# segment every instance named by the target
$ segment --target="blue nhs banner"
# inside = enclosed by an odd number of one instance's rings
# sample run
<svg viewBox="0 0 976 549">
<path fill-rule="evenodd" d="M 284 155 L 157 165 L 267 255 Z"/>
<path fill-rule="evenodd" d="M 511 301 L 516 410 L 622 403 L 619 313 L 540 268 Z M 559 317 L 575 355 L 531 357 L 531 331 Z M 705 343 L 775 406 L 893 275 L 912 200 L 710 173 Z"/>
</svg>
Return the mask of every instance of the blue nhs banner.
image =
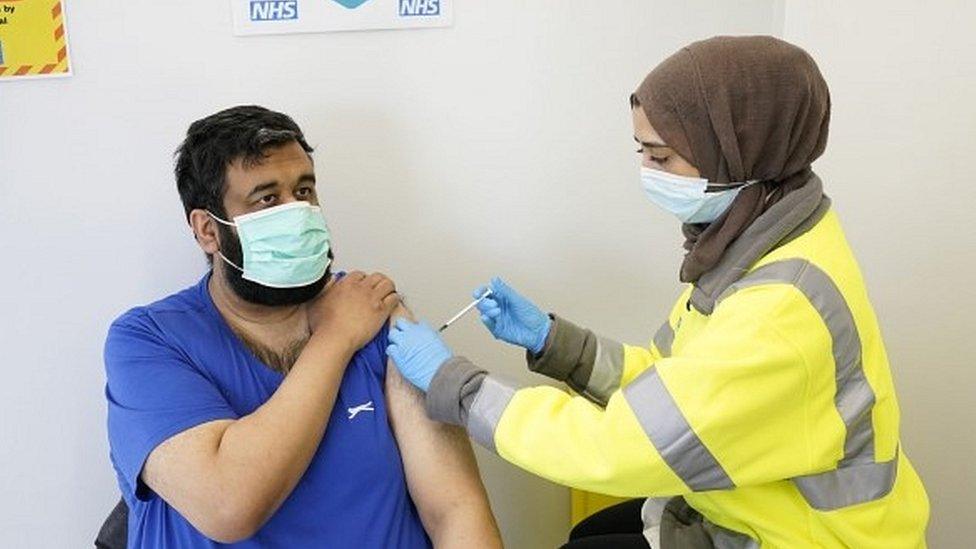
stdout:
<svg viewBox="0 0 976 549">
<path fill-rule="evenodd" d="M 251 0 L 249 7 L 249 17 L 251 21 L 270 21 L 293 20 L 298 19 L 298 0 Z"/>
<path fill-rule="evenodd" d="M 230 0 L 234 24 L 234 34 L 240 36 L 303 33 L 356 31 L 366 30 L 449 27 L 453 25 L 454 0 Z"/>
<path fill-rule="evenodd" d="M 425 16 L 439 16 L 441 13 L 441 0 L 398 0 L 398 13 L 400 17 Z"/>
</svg>

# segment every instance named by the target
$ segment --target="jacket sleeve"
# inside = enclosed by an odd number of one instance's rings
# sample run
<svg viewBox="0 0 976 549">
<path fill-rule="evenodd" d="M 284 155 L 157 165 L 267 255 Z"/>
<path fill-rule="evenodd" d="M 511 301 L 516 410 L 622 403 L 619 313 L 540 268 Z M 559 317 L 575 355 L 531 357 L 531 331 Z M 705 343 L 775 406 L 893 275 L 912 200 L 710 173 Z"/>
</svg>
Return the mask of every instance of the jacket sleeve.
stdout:
<svg viewBox="0 0 976 549">
<path fill-rule="evenodd" d="M 815 452 L 809 436 L 814 429 L 830 438 L 843 440 L 843 426 L 831 412 L 833 405 L 830 387 L 814 387 L 810 359 L 830 355 L 830 343 L 809 307 L 784 305 L 801 297 L 788 287 L 756 288 L 741 291 L 715 310 L 707 328 L 677 356 L 660 358 L 623 388 L 609 394 L 605 409 L 584 398 L 547 386 L 522 388 L 485 372 L 462 357 L 453 359 L 435 376 L 427 396 L 428 413 L 436 419 L 465 426 L 476 441 L 521 468 L 558 483 L 585 490 L 620 496 L 663 496 L 759 484 L 792 477 L 830 466 L 838 457 L 832 450 Z M 802 337 L 787 337 L 779 328 L 797 326 Z"/>
<path fill-rule="evenodd" d="M 661 358 L 670 355 L 671 345 L 674 338 L 674 325 L 679 312 L 679 305 L 685 302 L 685 294 L 658 330 L 648 347 L 626 345 L 596 334 L 556 315 L 551 315 L 553 324 L 542 351 L 537 356 L 527 351 L 526 356 L 529 370 L 565 383 L 576 392 L 604 408 L 613 393 L 630 382 Z"/>
</svg>

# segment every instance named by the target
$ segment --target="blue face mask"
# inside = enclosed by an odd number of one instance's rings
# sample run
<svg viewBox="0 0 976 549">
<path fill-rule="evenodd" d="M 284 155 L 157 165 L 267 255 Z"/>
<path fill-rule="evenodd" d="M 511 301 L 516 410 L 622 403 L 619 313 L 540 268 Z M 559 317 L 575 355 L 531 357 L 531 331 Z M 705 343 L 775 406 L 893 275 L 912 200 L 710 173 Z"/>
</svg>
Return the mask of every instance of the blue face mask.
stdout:
<svg viewBox="0 0 976 549">
<path fill-rule="evenodd" d="M 644 191 L 652 202 L 675 215 L 684 223 L 710 223 L 716 220 L 727 210 L 741 190 L 756 181 L 725 184 L 711 184 L 705 179 L 675 175 L 668 172 L 641 166 L 641 180 Z"/>
<path fill-rule="evenodd" d="M 291 288 L 303 286 L 316 282 L 324 275 L 331 261 L 328 257 L 331 237 L 320 208 L 303 201 L 298 201 L 234 217 L 233 222 L 226 221 L 209 212 L 213 219 L 226 225 L 236 227 L 243 254 L 243 266 L 236 265 L 219 252 L 220 257 L 229 265 L 241 271 L 243 278 L 264 286 L 275 288 Z"/>
</svg>

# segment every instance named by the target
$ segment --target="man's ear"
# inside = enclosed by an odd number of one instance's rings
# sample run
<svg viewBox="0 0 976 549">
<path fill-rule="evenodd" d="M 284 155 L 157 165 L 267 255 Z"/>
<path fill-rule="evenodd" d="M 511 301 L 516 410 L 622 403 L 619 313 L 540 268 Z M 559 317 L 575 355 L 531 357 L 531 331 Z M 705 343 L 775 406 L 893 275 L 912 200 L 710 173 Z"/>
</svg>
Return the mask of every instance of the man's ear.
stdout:
<svg viewBox="0 0 976 549">
<path fill-rule="evenodd" d="M 189 218 L 189 222 L 194 234 L 196 240 L 201 249 L 207 254 L 211 256 L 217 254 L 220 248 L 217 223 L 205 209 L 195 209 L 190 212 Z"/>
</svg>

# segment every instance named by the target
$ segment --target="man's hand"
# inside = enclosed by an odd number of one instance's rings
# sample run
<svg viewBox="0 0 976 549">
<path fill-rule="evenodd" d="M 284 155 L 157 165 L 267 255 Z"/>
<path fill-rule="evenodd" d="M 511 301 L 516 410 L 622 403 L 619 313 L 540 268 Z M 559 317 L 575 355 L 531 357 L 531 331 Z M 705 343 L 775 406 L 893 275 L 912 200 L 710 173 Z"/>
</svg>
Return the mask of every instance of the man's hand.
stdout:
<svg viewBox="0 0 976 549">
<path fill-rule="evenodd" d="M 313 333 L 327 332 L 333 336 L 350 342 L 354 349 L 359 349 L 373 339 L 400 301 L 393 281 L 381 273 L 366 274 L 359 271 L 353 271 L 327 287 L 323 293 L 308 305 L 307 312 L 310 327 Z"/>
</svg>

